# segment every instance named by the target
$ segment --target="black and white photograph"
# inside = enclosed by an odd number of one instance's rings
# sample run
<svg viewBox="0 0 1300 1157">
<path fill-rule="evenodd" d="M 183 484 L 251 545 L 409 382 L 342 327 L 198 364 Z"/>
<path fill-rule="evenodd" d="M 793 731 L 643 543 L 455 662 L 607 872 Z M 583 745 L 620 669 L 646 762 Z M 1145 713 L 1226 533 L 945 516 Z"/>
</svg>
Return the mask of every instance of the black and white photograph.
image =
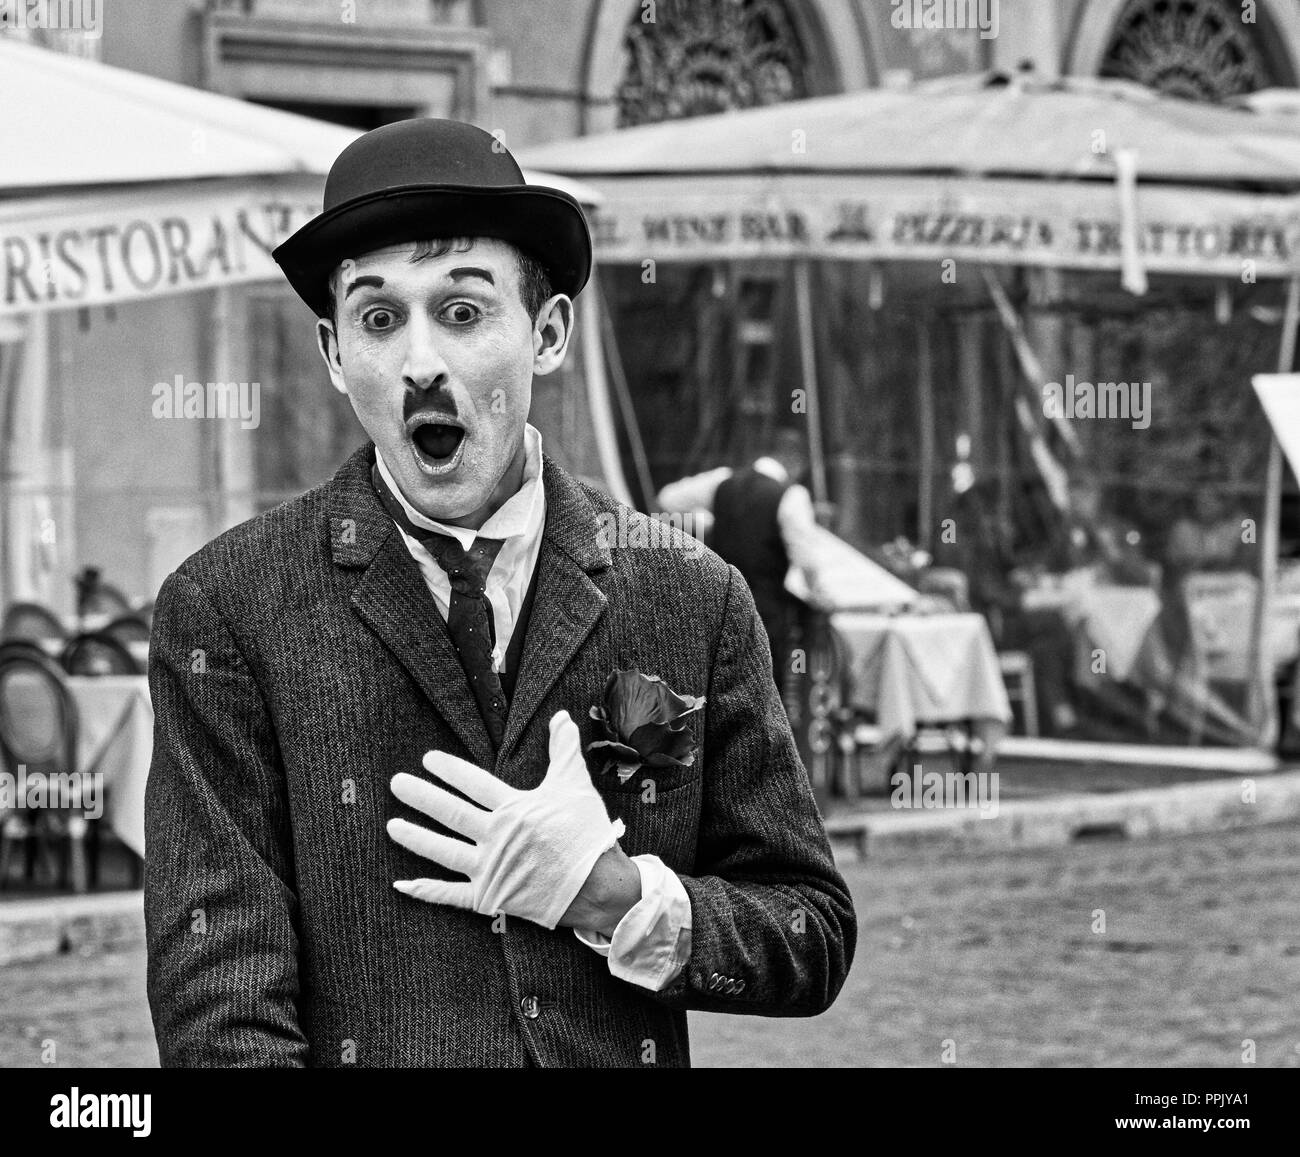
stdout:
<svg viewBox="0 0 1300 1157">
<path fill-rule="evenodd" d="M 930 1070 L 960 1069 L 970 1103 L 1008 1100 L 997 1070 L 1051 1101 L 1067 1133 L 1260 1133 L 1300 1046 L 1300 0 L 0 0 L 0 1058 L 19 1137 L 177 1139 L 186 1105 L 255 1095 L 273 1116 L 302 1092 L 196 1070 L 351 1068 L 316 1097 L 428 1097 L 417 1070 L 801 1069 L 828 1123 L 859 1100 L 825 1070 L 869 1069 L 868 1098 L 939 1118 Z M 674 1115 L 687 1087 L 637 1093 Z"/>
</svg>

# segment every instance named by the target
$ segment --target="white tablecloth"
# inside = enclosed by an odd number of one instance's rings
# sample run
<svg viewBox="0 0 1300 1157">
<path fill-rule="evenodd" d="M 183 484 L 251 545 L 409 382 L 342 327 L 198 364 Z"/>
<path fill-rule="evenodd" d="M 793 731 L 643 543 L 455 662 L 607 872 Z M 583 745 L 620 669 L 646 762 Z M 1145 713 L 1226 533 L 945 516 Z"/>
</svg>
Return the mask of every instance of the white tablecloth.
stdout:
<svg viewBox="0 0 1300 1157">
<path fill-rule="evenodd" d="M 942 724 L 969 720 L 1008 723 L 1012 715 L 987 622 L 979 614 L 887 615 L 841 612 L 831 615 L 831 624 L 847 643 L 856 703 L 874 711 L 878 726 L 888 734 L 914 735 L 920 724 Z"/>
<path fill-rule="evenodd" d="M 1104 651 L 1109 676 L 1116 681 L 1124 681 L 1131 671 L 1147 635 L 1160 613 L 1161 601 L 1156 591 L 1150 588 L 1138 586 L 1098 585 L 1079 593 L 1077 602 L 1067 614 L 1082 631 L 1091 650 Z M 1090 664 L 1090 656 L 1079 655 L 1081 664 Z"/>
<path fill-rule="evenodd" d="M 144 791 L 151 759 L 154 717 L 145 676 L 77 676 L 66 679 L 77 706 L 79 722 L 78 769 L 81 773 L 101 773 L 105 797 L 105 817 L 115 834 L 138 855 L 144 855 Z"/>
</svg>

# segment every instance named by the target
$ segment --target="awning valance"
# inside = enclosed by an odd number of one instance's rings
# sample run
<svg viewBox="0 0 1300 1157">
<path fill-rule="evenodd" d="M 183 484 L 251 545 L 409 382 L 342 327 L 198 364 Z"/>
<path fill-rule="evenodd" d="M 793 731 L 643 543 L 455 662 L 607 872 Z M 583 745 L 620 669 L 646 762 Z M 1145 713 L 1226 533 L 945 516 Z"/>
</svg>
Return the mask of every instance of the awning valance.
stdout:
<svg viewBox="0 0 1300 1157">
<path fill-rule="evenodd" d="M 285 237 L 320 211 L 321 178 L 285 176 L 262 181 L 247 178 L 218 182 L 172 183 L 113 192 L 96 198 L 73 196 L 0 201 L 0 315 L 128 301 L 279 277 L 269 252 Z"/>
<path fill-rule="evenodd" d="M 869 176 L 785 175 L 776 177 L 586 177 L 603 197 L 592 219 L 598 258 L 615 262 L 795 258 L 940 261 L 947 260 L 1114 271 L 1121 267 L 1123 230 L 1120 197 L 1115 183 Z M 1216 190 L 1145 186 L 1137 192 L 1137 240 L 1144 266 L 1151 272 L 1240 277 L 1247 268 L 1258 279 L 1289 276 L 1300 257 L 1300 198 L 1292 195 L 1263 196 Z"/>
</svg>

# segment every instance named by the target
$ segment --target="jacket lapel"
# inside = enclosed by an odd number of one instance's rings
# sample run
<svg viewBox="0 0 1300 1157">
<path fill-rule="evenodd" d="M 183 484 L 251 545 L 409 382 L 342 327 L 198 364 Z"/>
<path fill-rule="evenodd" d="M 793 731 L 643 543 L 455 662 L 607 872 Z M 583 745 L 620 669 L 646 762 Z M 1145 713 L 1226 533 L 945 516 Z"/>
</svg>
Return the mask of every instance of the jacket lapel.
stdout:
<svg viewBox="0 0 1300 1157">
<path fill-rule="evenodd" d="M 603 614 L 607 599 L 590 575 L 611 566 L 609 546 L 602 541 L 595 509 L 577 482 L 548 457 L 544 458 L 543 483 L 546 501 L 546 521 L 537 566 L 537 588 L 499 758 L 500 765 L 512 753 L 542 703 Z"/>
<path fill-rule="evenodd" d="M 372 443 L 351 457 L 334 478 L 329 502 L 331 546 L 335 565 L 363 571 L 350 597 L 356 613 L 383 642 L 429 698 L 434 707 L 470 752 L 472 760 L 487 769 L 493 766 L 492 746 L 479 710 L 444 625 L 418 567 L 373 490 L 369 473 L 375 457 Z"/>
</svg>

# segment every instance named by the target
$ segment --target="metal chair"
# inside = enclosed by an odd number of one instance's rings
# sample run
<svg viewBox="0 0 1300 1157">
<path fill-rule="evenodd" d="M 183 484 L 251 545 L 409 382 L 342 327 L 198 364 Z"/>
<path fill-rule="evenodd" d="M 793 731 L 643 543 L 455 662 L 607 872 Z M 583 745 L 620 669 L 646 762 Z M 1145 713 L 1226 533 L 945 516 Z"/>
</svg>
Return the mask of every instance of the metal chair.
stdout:
<svg viewBox="0 0 1300 1157">
<path fill-rule="evenodd" d="M 0 665 L 11 658 L 27 656 L 57 664 L 45 647 L 35 641 L 27 639 L 8 639 L 0 643 Z"/>
<path fill-rule="evenodd" d="M 30 602 L 15 602 L 7 608 L 0 626 L 0 638 L 5 640 L 18 639 L 35 640 L 48 639 L 62 640 L 67 638 L 67 632 L 62 622 L 54 612 L 38 603 Z"/>
<path fill-rule="evenodd" d="M 78 635 L 69 641 L 62 654 L 60 662 L 66 674 L 95 676 L 114 675 L 137 675 L 141 673 L 138 665 L 125 645 L 113 636 L 105 632 L 88 632 Z"/>
<path fill-rule="evenodd" d="M 151 637 L 150 624 L 142 617 L 135 613 L 119 616 L 106 625 L 100 633 L 110 636 L 128 648 L 133 643 L 148 643 Z"/>
<path fill-rule="evenodd" d="M 86 595 L 81 602 L 79 612 L 82 617 L 100 615 L 119 616 L 131 613 L 133 609 L 131 602 L 123 592 L 108 584 L 100 584 Z"/>
<path fill-rule="evenodd" d="M 920 576 L 917 583 L 917 592 L 943 601 L 956 613 L 964 613 L 970 611 L 969 582 L 966 574 L 959 569 L 943 567 L 931 567 Z"/>
<path fill-rule="evenodd" d="M 7 771 L 17 779 L 22 768 L 28 777 L 39 774 L 47 777 L 46 784 L 80 784 L 75 777 L 77 746 L 77 715 L 75 703 L 57 665 L 45 655 L 10 648 L 0 663 L 0 754 Z M 7 886 L 14 847 L 21 844 L 26 852 L 25 877 L 34 879 L 38 860 L 50 867 L 50 844 L 59 843 L 63 851 L 57 882 L 65 888 L 70 880 L 75 891 L 84 891 L 87 886 L 86 837 L 90 834 L 94 876 L 98 874 L 95 822 L 84 815 L 80 806 L 61 804 L 46 793 L 45 806 L 33 812 L 20 807 L 5 816 L 0 827 L 0 888 Z"/>
</svg>

